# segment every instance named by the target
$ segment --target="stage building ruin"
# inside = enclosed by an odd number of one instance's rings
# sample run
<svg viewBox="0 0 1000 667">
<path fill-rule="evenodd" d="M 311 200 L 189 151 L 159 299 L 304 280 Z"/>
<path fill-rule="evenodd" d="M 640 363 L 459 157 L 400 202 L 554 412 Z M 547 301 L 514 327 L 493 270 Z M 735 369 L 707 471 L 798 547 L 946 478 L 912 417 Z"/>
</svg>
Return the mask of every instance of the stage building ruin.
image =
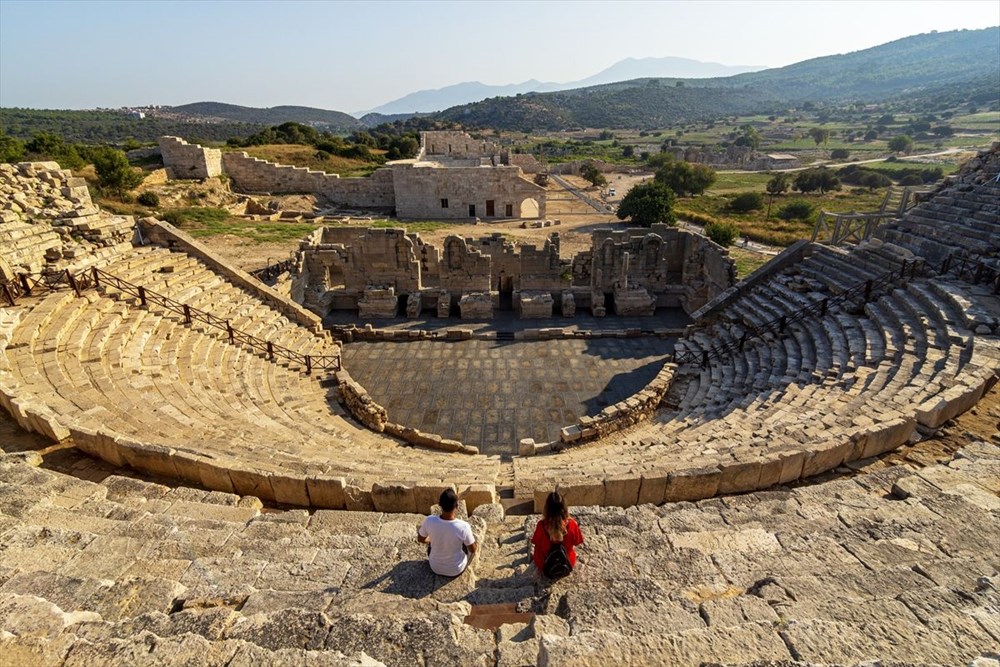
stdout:
<svg viewBox="0 0 1000 667">
<path fill-rule="evenodd" d="M 297 300 L 323 317 L 335 310 L 356 310 L 361 318 L 419 317 L 429 315 L 475 319 L 491 318 L 496 311 L 513 311 L 523 318 L 571 317 L 580 309 L 588 309 L 594 315 L 650 316 L 657 307 L 680 307 L 691 313 L 736 283 L 734 263 L 726 250 L 700 235 L 661 224 L 648 229 L 605 229 L 594 231 L 591 248 L 568 259 L 560 258 L 560 234 L 552 233 L 543 245 L 518 245 L 497 234 L 476 239 L 450 235 L 439 248 L 402 229 L 325 227 L 317 230 L 303 241 L 298 252 L 299 271 L 292 291 Z"/>
</svg>

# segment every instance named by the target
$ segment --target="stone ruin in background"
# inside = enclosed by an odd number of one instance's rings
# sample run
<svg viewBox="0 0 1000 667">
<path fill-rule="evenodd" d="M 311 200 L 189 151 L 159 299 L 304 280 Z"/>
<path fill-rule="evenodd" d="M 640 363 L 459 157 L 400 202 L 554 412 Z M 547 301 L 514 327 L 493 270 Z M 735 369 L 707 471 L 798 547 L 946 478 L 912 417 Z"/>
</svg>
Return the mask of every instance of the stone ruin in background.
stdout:
<svg viewBox="0 0 1000 667">
<path fill-rule="evenodd" d="M 736 283 L 735 266 L 727 251 L 699 234 L 655 224 L 651 229 L 597 230 L 592 236 L 592 247 L 567 260 L 560 257 L 560 235 L 554 232 L 542 246 L 516 244 L 497 234 L 475 239 L 449 235 L 441 248 L 424 242 L 419 235 L 400 229 L 326 227 L 317 230 L 301 243 L 298 255 L 299 270 L 293 289 L 295 299 L 322 316 L 336 310 L 357 310 L 360 318 L 421 317 L 429 313 L 441 317 L 457 316 L 463 319 L 488 319 L 498 311 L 514 311 L 522 318 L 572 317 L 579 308 L 589 309 L 593 315 L 650 316 L 657 307 L 681 307 L 688 313 L 696 310 Z"/>
</svg>

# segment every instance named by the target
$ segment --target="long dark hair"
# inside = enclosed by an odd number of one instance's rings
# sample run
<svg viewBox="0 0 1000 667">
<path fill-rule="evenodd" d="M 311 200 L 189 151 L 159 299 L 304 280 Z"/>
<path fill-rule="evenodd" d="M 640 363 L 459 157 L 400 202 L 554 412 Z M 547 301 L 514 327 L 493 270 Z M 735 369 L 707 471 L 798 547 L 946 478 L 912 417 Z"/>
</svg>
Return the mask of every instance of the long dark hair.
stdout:
<svg viewBox="0 0 1000 667">
<path fill-rule="evenodd" d="M 565 537 L 569 515 L 567 506 L 560 494 L 555 490 L 547 496 L 543 511 L 543 520 L 545 523 L 545 529 L 551 542 L 561 542 Z"/>
</svg>

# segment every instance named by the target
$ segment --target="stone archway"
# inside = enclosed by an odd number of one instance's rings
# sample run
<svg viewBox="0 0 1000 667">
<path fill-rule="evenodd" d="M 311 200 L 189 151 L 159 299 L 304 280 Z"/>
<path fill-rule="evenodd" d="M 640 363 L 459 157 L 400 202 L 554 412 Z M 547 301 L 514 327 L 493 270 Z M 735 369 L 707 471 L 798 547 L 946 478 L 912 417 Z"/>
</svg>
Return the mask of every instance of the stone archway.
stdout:
<svg viewBox="0 0 1000 667">
<path fill-rule="evenodd" d="M 536 218 L 540 217 L 540 206 L 538 200 L 531 198 L 523 199 L 520 205 L 519 218 Z"/>
</svg>

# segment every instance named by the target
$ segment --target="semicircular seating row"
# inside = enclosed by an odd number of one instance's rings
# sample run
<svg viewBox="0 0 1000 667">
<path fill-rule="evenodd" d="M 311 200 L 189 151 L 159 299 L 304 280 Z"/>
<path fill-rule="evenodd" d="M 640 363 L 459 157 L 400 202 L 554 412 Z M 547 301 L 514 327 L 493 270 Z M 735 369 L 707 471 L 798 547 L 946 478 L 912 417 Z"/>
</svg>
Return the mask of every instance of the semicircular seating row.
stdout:
<svg viewBox="0 0 1000 667">
<path fill-rule="evenodd" d="M 184 325 L 181 317 L 152 305 L 147 310 L 106 285 L 101 291 L 115 299 L 91 291 L 78 298 L 70 291 L 55 292 L 3 312 L 6 347 L 0 366 L 0 391 L 10 412 L 55 440 L 72 433 L 77 446 L 110 462 L 205 485 L 213 489 L 243 493 L 283 503 L 339 508 L 427 511 L 445 486 L 453 483 L 468 493 L 492 494 L 499 465 L 497 459 L 418 450 L 355 424 L 319 380 L 228 343 L 224 330 Z M 336 343 L 293 322 L 246 291 L 229 284 L 196 258 L 159 248 L 139 248 L 106 267 L 107 272 L 231 321 L 234 327 L 308 354 L 338 354 Z M 47 416 L 32 422 L 28 412 Z"/>
<path fill-rule="evenodd" d="M 537 491 L 558 484 L 571 503 L 618 505 L 704 498 L 720 493 L 745 492 L 808 477 L 855 459 L 875 456 L 910 440 L 918 424 L 932 429 L 973 405 L 1000 372 L 1000 342 L 995 335 L 975 335 L 975 330 L 996 332 L 1000 321 L 996 297 L 945 277 L 911 279 L 863 304 L 847 302 L 820 316 L 789 324 L 785 333 L 749 339 L 743 351 L 700 368 L 694 365 L 680 369 L 664 405 L 652 420 L 621 434 L 550 457 L 523 458 L 515 461 L 516 495 L 535 497 L 536 509 L 545 497 Z M 847 251 L 814 244 L 804 260 L 761 283 L 722 310 L 712 322 L 679 341 L 678 350 L 700 354 L 722 343 L 735 343 L 751 329 L 895 269 L 914 256 L 899 246 L 872 241 Z"/>
</svg>

